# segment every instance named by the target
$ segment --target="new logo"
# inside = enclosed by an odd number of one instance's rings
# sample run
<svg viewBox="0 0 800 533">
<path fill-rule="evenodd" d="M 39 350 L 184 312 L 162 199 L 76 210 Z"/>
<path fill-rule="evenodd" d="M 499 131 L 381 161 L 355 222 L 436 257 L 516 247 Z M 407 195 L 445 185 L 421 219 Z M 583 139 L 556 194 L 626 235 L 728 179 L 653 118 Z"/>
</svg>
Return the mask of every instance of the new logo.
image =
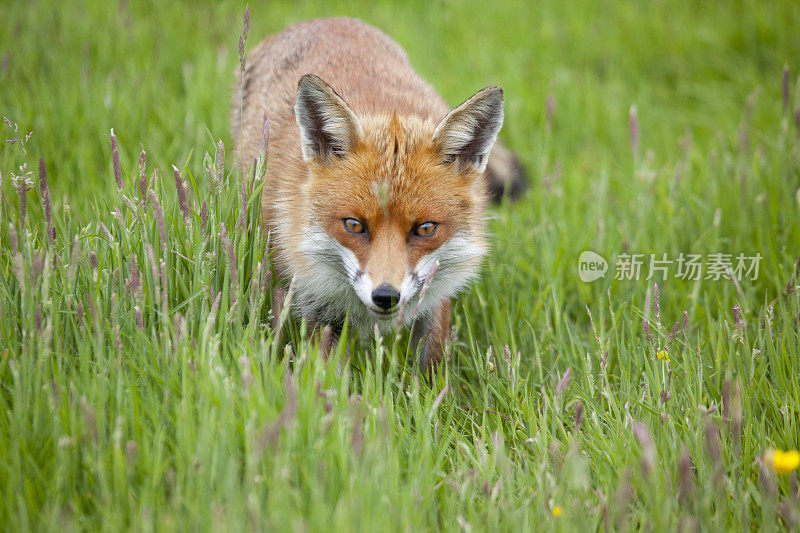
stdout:
<svg viewBox="0 0 800 533">
<path fill-rule="evenodd" d="M 578 273 L 581 280 L 588 283 L 596 280 L 604 276 L 608 269 L 608 263 L 602 256 L 592 251 L 582 251 L 578 261 Z"/>
</svg>

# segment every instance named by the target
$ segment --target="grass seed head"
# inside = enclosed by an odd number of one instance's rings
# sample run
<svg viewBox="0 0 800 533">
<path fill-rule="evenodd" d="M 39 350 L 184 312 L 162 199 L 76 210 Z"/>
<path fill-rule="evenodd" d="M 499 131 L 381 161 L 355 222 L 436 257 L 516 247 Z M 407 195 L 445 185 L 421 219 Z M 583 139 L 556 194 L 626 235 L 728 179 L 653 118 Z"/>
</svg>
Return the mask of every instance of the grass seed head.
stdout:
<svg viewBox="0 0 800 533">
<path fill-rule="evenodd" d="M 638 111 L 636 105 L 632 105 L 629 110 L 629 138 L 630 148 L 633 155 L 637 156 L 639 152 L 639 126 Z"/>
<path fill-rule="evenodd" d="M 186 185 L 184 183 L 181 177 L 180 172 L 177 167 L 173 166 L 175 183 L 180 210 L 183 216 L 184 222 L 188 224 L 191 220 L 191 211 L 188 204 Z"/>
<path fill-rule="evenodd" d="M 622 527 L 627 522 L 628 514 L 631 504 L 635 501 L 636 493 L 630 481 L 630 471 L 626 471 L 623 475 L 623 477 L 612 498 L 613 503 L 612 508 L 614 511 L 613 515 L 615 528 L 618 530 L 627 528 Z"/>
<path fill-rule="evenodd" d="M 732 311 L 733 318 L 735 327 L 740 335 L 744 331 L 746 324 L 742 316 L 741 309 L 738 304 L 734 304 Z"/>
<path fill-rule="evenodd" d="M 166 263 L 164 259 L 159 259 L 159 268 L 160 278 L 163 294 L 164 296 L 162 300 L 162 308 L 166 309 L 168 298 L 168 282 L 166 270 Z"/>
<path fill-rule="evenodd" d="M 212 193 L 217 193 L 224 177 L 225 151 L 225 147 L 221 138 L 217 145 L 215 161 L 215 184 L 214 182 L 215 189 L 212 190 Z"/>
<path fill-rule="evenodd" d="M 249 4 L 246 5 L 243 17 L 243 30 L 239 38 L 239 49 L 240 71 L 243 76 L 246 66 L 245 45 L 248 34 L 249 33 L 250 21 Z"/>
<path fill-rule="evenodd" d="M 655 465 L 655 459 L 656 459 L 654 442 L 647 428 L 643 423 L 633 420 L 631 423 L 631 427 L 640 445 L 642 451 L 641 458 L 641 464 L 643 472 L 647 475 L 651 473 Z"/>
<path fill-rule="evenodd" d="M 705 439 L 706 449 L 709 455 L 715 464 L 719 464 L 721 459 L 722 451 L 722 445 L 719 434 L 719 430 L 717 426 L 710 418 L 706 423 L 705 430 Z"/>
<path fill-rule="evenodd" d="M 122 177 L 121 170 L 117 140 L 112 127 L 110 136 L 112 149 L 112 156 L 114 176 L 117 187 L 117 189 L 121 191 L 124 186 L 124 182 Z"/>
<path fill-rule="evenodd" d="M 12 251 L 16 254 L 18 251 L 18 239 L 15 225 L 13 223 L 9 223 L 9 238 L 11 246 Z"/>
<path fill-rule="evenodd" d="M 577 435 L 581 430 L 584 418 L 583 413 L 583 404 L 579 399 L 575 405 L 575 429 L 574 431 Z"/>
<path fill-rule="evenodd" d="M 562 375 L 559 380 L 556 386 L 556 394 L 559 399 L 566 390 L 569 384 L 571 376 L 571 367 L 568 367 Z"/>
<path fill-rule="evenodd" d="M 236 259 L 233 244 L 229 237 L 224 223 L 220 223 L 220 231 L 219 236 L 223 244 L 223 250 L 231 279 L 231 283 L 238 279 L 238 269 L 236 263 Z"/>
<path fill-rule="evenodd" d="M 654 305 L 654 314 L 657 328 L 660 328 L 661 324 L 661 317 L 660 294 L 660 290 L 658 284 L 654 283 L 653 289 Z"/>
<path fill-rule="evenodd" d="M 321 338 L 320 343 L 320 351 L 323 355 L 327 357 L 329 355 L 334 343 L 333 329 L 330 325 L 326 325 L 323 329 Z"/>
<path fill-rule="evenodd" d="M 255 440 L 255 451 L 257 455 L 261 455 L 269 448 L 273 449 L 277 448 L 279 437 L 282 429 L 294 419 L 296 415 L 298 406 L 297 395 L 297 389 L 292 378 L 290 373 L 287 372 L 284 377 L 284 405 L 282 410 L 276 420 L 272 423 L 265 426 L 261 431 Z"/>
<path fill-rule="evenodd" d="M 244 40 L 241 35 L 239 38 L 239 51 L 240 71 L 242 75 L 244 74 L 246 61 L 245 54 L 245 44 Z"/>
<path fill-rule="evenodd" d="M 27 211 L 27 192 L 28 188 L 26 182 L 24 178 L 20 177 L 20 178 L 16 180 L 16 184 L 17 192 L 19 197 L 20 213 L 20 217 L 21 225 L 23 228 L 25 227 Z"/>
<path fill-rule="evenodd" d="M 148 179 L 146 171 L 146 153 L 144 149 L 140 151 L 139 162 L 139 181 L 138 185 L 139 187 L 140 205 L 142 209 L 145 209 L 147 204 L 147 199 Z"/>
<path fill-rule="evenodd" d="M 186 320 L 181 313 L 175 313 L 173 317 L 173 323 L 174 339 L 176 342 L 180 342 L 183 340 L 186 328 Z"/>
<path fill-rule="evenodd" d="M 770 470 L 765 463 L 765 461 L 769 464 L 772 460 L 770 454 L 770 450 L 767 450 L 764 460 L 760 457 L 756 458 L 759 474 L 759 479 L 762 493 L 769 497 L 773 497 L 776 491 L 776 486 L 774 478 Z M 770 469 L 772 466 L 770 463 Z"/>
<path fill-rule="evenodd" d="M 128 296 L 134 296 L 138 297 L 140 291 L 142 287 L 142 280 L 140 271 L 139 271 L 135 256 L 131 255 L 129 263 L 129 278 L 125 285 L 125 291 Z"/>
<path fill-rule="evenodd" d="M 667 389 L 666 388 L 661 390 L 660 396 L 660 400 L 663 406 L 665 404 L 671 399 L 671 395 Z"/>
<path fill-rule="evenodd" d="M 651 345 L 655 343 L 652 333 L 649 321 L 647 317 L 642 318 L 642 329 L 647 338 Z"/>
<path fill-rule="evenodd" d="M 796 527 L 798 522 L 798 518 L 796 508 L 797 508 L 797 504 L 792 505 L 787 497 L 782 497 L 779 509 L 780 515 L 785 529 L 791 531 L 796 531 Z"/>
<path fill-rule="evenodd" d="M 43 270 L 44 264 L 44 254 L 38 249 L 33 251 L 31 262 L 31 277 L 32 285 L 36 286 Z"/>
<path fill-rule="evenodd" d="M 39 163 L 39 183 L 40 195 L 47 228 L 46 230 L 48 239 L 51 243 L 55 241 L 55 229 L 52 223 L 52 204 L 51 195 L 47 178 L 47 173 L 44 158 L 40 158 Z"/>
<path fill-rule="evenodd" d="M 687 449 L 683 447 L 680 453 L 679 464 L 678 487 L 679 498 L 684 505 L 690 502 L 694 486 L 691 457 Z"/>
<path fill-rule="evenodd" d="M 98 224 L 99 228 L 104 232 L 109 241 L 114 241 L 114 239 L 113 235 L 104 223 L 105 222 L 99 221 Z"/>
<path fill-rule="evenodd" d="M 151 205 L 153 206 L 160 239 L 162 252 L 166 254 L 167 240 L 164 218 L 163 209 L 154 191 L 152 189 L 148 191 Z"/>
</svg>

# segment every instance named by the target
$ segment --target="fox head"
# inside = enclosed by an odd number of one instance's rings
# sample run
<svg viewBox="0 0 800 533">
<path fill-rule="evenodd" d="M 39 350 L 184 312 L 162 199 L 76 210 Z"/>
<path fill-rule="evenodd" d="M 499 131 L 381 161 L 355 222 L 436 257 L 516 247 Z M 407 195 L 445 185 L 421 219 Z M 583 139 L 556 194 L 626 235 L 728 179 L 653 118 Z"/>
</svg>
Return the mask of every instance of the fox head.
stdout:
<svg viewBox="0 0 800 533">
<path fill-rule="evenodd" d="M 503 91 L 498 87 L 484 88 L 437 122 L 412 116 L 382 115 L 357 116 L 344 100 L 320 78 L 308 74 L 299 81 L 294 112 L 299 129 L 302 156 L 310 171 L 304 189 L 302 220 L 300 248 L 303 266 L 296 278 L 306 312 L 326 320 L 336 316 L 330 308 L 349 309 L 353 323 L 370 329 L 376 322 L 383 330 L 399 312 L 406 323 L 431 312 L 443 299 L 451 297 L 476 275 L 486 250 L 484 212 L 486 194 L 483 176 L 490 152 L 503 122 Z"/>
</svg>

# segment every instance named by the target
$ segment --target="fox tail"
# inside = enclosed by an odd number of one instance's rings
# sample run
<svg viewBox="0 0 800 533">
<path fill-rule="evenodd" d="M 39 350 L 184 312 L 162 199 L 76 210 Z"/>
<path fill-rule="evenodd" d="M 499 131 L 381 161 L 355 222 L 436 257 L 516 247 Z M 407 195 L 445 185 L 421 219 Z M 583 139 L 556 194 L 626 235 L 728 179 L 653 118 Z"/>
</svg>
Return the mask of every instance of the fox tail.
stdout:
<svg viewBox="0 0 800 533">
<path fill-rule="evenodd" d="M 490 155 L 486 170 L 487 189 L 493 201 L 498 201 L 505 197 L 514 199 L 518 197 L 528 189 L 529 185 L 527 174 L 515 153 L 514 153 L 497 141 L 493 147 Z"/>
</svg>

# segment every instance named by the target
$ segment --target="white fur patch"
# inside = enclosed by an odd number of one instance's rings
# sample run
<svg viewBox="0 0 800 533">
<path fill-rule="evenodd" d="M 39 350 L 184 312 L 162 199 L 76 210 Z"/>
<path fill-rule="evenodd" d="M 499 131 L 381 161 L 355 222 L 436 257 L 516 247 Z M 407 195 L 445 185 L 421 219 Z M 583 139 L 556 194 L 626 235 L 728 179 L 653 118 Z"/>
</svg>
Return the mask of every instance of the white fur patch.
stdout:
<svg viewBox="0 0 800 533">
<path fill-rule="evenodd" d="M 407 300 L 407 305 L 413 309 L 418 309 L 418 315 L 427 317 L 444 300 L 453 296 L 465 287 L 479 272 L 482 257 L 486 252 L 485 245 L 472 239 L 467 233 L 456 233 L 451 239 L 434 251 L 421 258 L 408 282 L 404 278 L 404 285 L 415 279 L 416 290 Z M 421 289 L 430 275 L 428 286 L 421 300 L 419 298 Z M 401 289 L 401 296 L 407 291 Z M 435 266 L 436 270 L 432 273 Z"/>
<path fill-rule="evenodd" d="M 374 315 L 369 309 L 378 309 L 371 303 L 371 294 L 374 288 L 373 283 L 368 274 L 362 268 L 353 252 L 328 235 L 322 228 L 316 227 L 307 231 L 300 247 L 307 265 L 302 271 L 295 273 L 296 301 L 303 315 L 328 323 L 342 323 L 348 311 L 351 325 L 362 334 L 369 334 L 373 331 L 374 325 L 378 324 L 380 330 L 385 331 L 391 329 L 391 317 L 382 317 Z"/>
<path fill-rule="evenodd" d="M 413 269 L 408 269 L 399 288 L 401 296 L 398 313 L 384 317 L 376 313 L 380 310 L 372 303 L 371 294 L 376 287 L 368 273 L 364 271 L 352 251 L 342 245 L 318 226 L 306 231 L 300 248 L 306 267 L 295 270 L 295 303 L 303 315 L 327 323 L 342 323 L 348 311 L 351 325 L 363 335 L 371 335 L 376 325 L 380 331 L 387 332 L 397 325 L 409 325 L 417 319 L 429 317 L 443 300 L 451 297 L 466 286 L 478 273 L 485 246 L 464 233 L 457 234 L 433 252 L 423 257 Z M 421 300 L 419 296 L 427 278 L 428 285 Z"/>
</svg>

